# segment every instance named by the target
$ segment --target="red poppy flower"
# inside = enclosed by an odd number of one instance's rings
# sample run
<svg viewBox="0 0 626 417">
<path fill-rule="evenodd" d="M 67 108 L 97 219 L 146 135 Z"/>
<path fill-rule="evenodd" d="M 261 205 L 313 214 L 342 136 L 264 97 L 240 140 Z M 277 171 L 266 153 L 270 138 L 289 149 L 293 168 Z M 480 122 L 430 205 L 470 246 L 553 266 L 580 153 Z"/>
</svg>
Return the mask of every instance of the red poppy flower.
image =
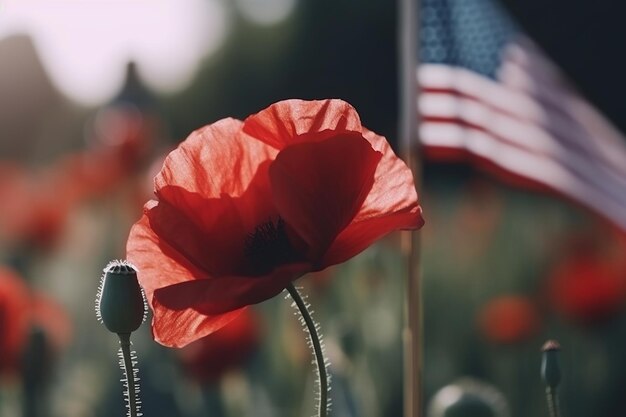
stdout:
<svg viewBox="0 0 626 417">
<path fill-rule="evenodd" d="M 480 329 L 485 337 L 491 342 L 503 344 L 511 344 L 521 342 L 528 339 L 536 333 L 538 329 L 540 321 L 536 306 L 526 297 L 510 295 L 496 298 L 487 303 L 480 311 L 478 317 L 478 322 Z"/>
<path fill-rule="evenodd" d="M 242 314 L 216 332 L 202 338 L 180 350 L 180 358 L 183 366 L 187 373 L 200 383 L 212 382 L 217 380 L 228 371 L 236 368 L 244 363 L 258 347 L 260 336 L 259 321 L 250 309 L 246 309 Z"/>
<path fill-rule="evenodd" d="M 339 100 L 310 101 L 288 100 L 277 103 L 245 120 L 224 119 L 194 132 L 166 158 L 162 169 L 155 179 L 155 190 L 158 200 L 147 203 L 142 217 L 132 228 L 127 245 L 127 258 L 139 268 L 139 278 L 154 312 L 153 331 L 156 340 L 168 346 L 181 346 L 215 331 L 234 318 L 242 307 L 263 301 L 280 293 L 288 283 L 311 271 L 318 271 L 352 257 L 392 230 L 420 228 L 423 222 L 410 170 L 393 152 L 384 138 L 362 127 L 357 112 L 348 104 Z"/>
</svg>

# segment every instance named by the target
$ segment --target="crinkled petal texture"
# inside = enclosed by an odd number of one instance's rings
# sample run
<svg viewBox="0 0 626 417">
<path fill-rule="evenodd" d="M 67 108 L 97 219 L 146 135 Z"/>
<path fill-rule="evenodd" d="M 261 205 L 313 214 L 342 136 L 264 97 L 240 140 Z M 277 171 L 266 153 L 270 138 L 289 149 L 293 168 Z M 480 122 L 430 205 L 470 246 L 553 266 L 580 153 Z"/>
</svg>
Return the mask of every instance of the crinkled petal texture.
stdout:
<svg viewBox="0 0 626 417">
<path fill-rule="evenodd" d="M 153 331 L 156 341 L 169 346 L 182 346 L 222 327 L 239 314 L 241 308 L 275 296 L 289 283 L 307 272 L 345 261 L 363 250 L 380 237 L 394 230 L 420 228 L 423 223 L 411 172 L 393 152 L 384 138 L 362 127 L 357 113 L 350 105 L 340 100 L 307 101 L 289 100 L 277 103 L 245 120 L 225 119 L 196 131 L 168 156 L 155 180 L 155 190 L 158 200 L 147 203 L 142 217 L 132 228 L 127 246 L 128 258 L 139 268 L 139 278 L 154 312 Z"/>
<path fill-rule="evenodd" d="M 244 131 L 251 136 L 277 149 L 282 149 L 297 142 L 310 141 L 312 134 L 327 131 L 361 131 L 361 122 L 355 109 L 349 104 L 341 100 L 325 100 L 315 101 L 293 100 L 286 100 L 274 104 L 260 112 L 247 118 L 245 122 Z"/>
</svg>

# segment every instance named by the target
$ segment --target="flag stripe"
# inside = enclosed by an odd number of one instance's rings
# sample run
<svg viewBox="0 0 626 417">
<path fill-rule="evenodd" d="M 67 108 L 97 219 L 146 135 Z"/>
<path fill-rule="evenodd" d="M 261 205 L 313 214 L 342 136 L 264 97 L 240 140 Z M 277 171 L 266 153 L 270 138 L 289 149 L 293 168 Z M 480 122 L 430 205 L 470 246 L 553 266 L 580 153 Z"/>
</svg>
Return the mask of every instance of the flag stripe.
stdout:
<svg viewBox="0 0 626 417">
<path fill-rule="evenodd" d="M 479 101 L 463 99 L 453 95 L 424 93 L 420 100 L 420 110 L 422 117 L 425 121 L 447 121 L 484 130 L 504 142 L 532 153 L 555 160 L 567 168 L 581 179 L 592 183 L 609 194 L 616 193 L 616 189 L 608 186 L 615 181 L 622 188 L 626 187 L 626 178 L 618 172 L 604 165 L 602 160 L 585 152 L 579 144 L 567 146 L 564 140 L 555 136 L 535 125 L 526 123 L 482 105 Z M 604 178 L 607 174 L 611 178 Z"/>
<path fill-rule="evenodd" d="M 616 131 L 589 106 L 572 97 L 562 97 L 556 101 L 567 104 L 571 112 L 566 113 L 564 108 L 553 107 L 544 101 L 536 101 L 531 96 L 477 74 L 467 69 L 439 64 L 422 64 L 418 72 L 418 81 L 423 91 L 427 92 L 432 89 L 455 91 L 460 95 L 477 99 L 494 109 L 549 129 L 559 136 L 594 154 L 600 156 L 604 162 L 619 170 L 626 176 L 626 148 L 620 134 Z M 588 121 L 586 126 L 581 126 L 581 120 Z"/>
<path fill-rule="evenodd" d="M 537 124 L 534 124 L 481 102 L 478 98 L 464 96 L 450 92 L 439 91 L 434 94 L 429 90 L 425 90 L 419 102 L 419 109 L 423 117 L 455 118 L 460 121 L 478 126 L 484 126 L 497 135 L 505 137 L 510 134 L 512 143 L 517 146 L 546 153 L 556 154 L 560 151 L 567 152 L 567 149 L 583 154 L 587 153 L 585 147 L 578 142 L 570 141 L 571 148 L 567 148 L 560 141 L 567 142 L 567 136 L 559 137 L 555 135 L 559 140 L 553 140 L 552 135 Z"/>
<path fill-rule="evenodd" d="M 519 148 L 505 144 L 487 132 L 469 127 L 463 127 L 453 123 L 434 123 L 430 122 L 421 124 L 420 133 L 424 145 L 442 148 L 447 148 L 465 151 L 490 161 L 499 168 L 541 184 L 545 184 L 548 188 L 563 194 L 577 202 L 594 210 L 626 230 L 626 218 L 623 208 L 626 204 L 625 199 L 615 199 L 585 181 L 581 181 L 568 170 L 557 162 L 548 158 L 543 158 Z M 495 153 L 498 157 L 494 158 Z"/>
<path fill-rule="evenodd" d="M 626 142 L 620 133 L 564 81 L 557 68 L 552 65 L 530 41 L 520 38 L 505 48 L 502 62 L 493 79 L 463 67 L 439 63 L 426 63 L 419 66 L 417 76 L 421 93 L 418 99 L 418 107 L 421 119 L 420 138 L 424 145 L 438 150 L 447 149 L 474 155 L 483 160 L 491 161 L 494 167 L 545 186 L 591 209 L 626 229 Z"/>
<path fill-rule="evenodd" d="M 578 142 L 583 144 L 592 152 L 600 152 L 607 161 L 622 171 L 626 176 L 626 147 L 623 135 L 619 132 L 598 112 L 577 94 L 575 94 L 573 89 L 557 77 L 557 70 L 531 45 L 520 46 L 512 43 L 505 52 L 507 58 L 503 62 L 498 76 L 501 84 L 507 88 L 530 96 L 547 109 L 551 117 L 546 127 L 559 131 L 567 129 L 567 135 L 573 135 Z"/>
</svg>

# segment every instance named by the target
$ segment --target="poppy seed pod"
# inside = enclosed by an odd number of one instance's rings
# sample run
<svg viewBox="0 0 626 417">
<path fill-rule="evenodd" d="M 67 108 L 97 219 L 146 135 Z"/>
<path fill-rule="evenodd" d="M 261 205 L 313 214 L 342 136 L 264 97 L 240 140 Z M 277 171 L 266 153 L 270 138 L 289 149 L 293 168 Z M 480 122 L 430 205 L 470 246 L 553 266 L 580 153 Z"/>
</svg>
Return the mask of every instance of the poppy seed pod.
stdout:
<svg viewBox="0 0 626 417">
<path fill-rule="evenodd" d="M 556 388 L 559 384 L 561 380 L 561 374 L 558 359 L 558 353 L 560 350 L 560 345 L 555 340 L 550 340 L 544 344 L 542 348 L 543 355 L 541 367 L 541 375 L 546 385 L 550 388 Z"/>
<path fill-rule="evenodd" d="M 129 334 L 137 329 L 145 319 L 147 311 L 144 294 L 137 280 L 137 272 L 134 266 L 125 261 L 114 261 L 105 266 L 96 303 L 96 312 L 99 319 L 106 326 L 109 331 L 120 334 Z"/>
</svg>

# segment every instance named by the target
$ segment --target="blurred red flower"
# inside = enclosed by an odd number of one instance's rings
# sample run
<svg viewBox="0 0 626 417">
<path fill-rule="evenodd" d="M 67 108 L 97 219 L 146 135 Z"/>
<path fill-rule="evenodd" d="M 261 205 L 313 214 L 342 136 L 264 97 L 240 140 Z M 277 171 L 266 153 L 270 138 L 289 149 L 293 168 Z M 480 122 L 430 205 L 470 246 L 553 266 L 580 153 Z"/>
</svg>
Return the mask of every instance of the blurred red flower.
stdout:
<svg viewBox="0 0 626 417">
<path fill-rule="evenodd" d="M 420 228 L 423 222 L 411 171 L 393 152 L 384 138 L 362 127 L 357 113 L 350 105 L 340 100 L 307 101 L 289 100 L 277 103 L 245 120 L 224 119 L 194 132 L 166 158 L 163 168 L 154 180 L 157 199 L 146 204 L 142 218 L 132 227 L 127 245 L 127 257 L 139 268 L 139 278 L 154 312 L 153 331 L 156 341 L 169 346 L 181 346 L 215 331 L 233 319 L 242 307 L 263 301 L 280 293 L 288 283 L 311 271 L 318 271 L 353 257 L 381 237 L 394 230 Z"/>
<path fill-rule="evenodd" d="M 93 141 L 100 152 L 105 156 L 109 154 L 113 156 L 121 171 L 131 172 L 136 169 L 138 164 L 146 155 L 154 138 L 158 125 L 156 119 L 148 113 L 143 112 L 134 105 L 126 104 L 116 104 L 99 110 L 93 121 Z"/>
<path fill-rule="evenodd" d="M 21 357 L 28 342 L 28 337 L 33 326 L 39 327 L 47 337 L 53 354 L 58 353 L 67 346 L 71 337 L 71 323 L 63 307 L 57 302 L 47 295 L 31 291 L 22 278 L 9 269 L 0 267 L 0 375 L 13 375 L 19 371 Z"/>
<path fill-rule="evenodd" d="M 72 209 L 73 202 L 67 199 L 62 192 L 54 192 L 56 187 L 48 188 L 42 185 L 31 197 L 28 202 L 28 206 L 24 207 L 25 220 L 20 235 L 20 240 L 30 246 L 45 250 L 50 249 L 56 245 L 61 237 L 65 228 L 70 213 Z"/>
<path fill-rule="evenodd" d="M 92 143 L 89 149 L 67 155 L 55 167 L 63 186 L 73 198 L 79 201 L 92 198 L 100 198 L 112 192 L 131 179 L 133 174 L 139 172 L 154 136 L 155 124 L 146 116 L 133 107 L 122 106 L 107 108 L 100 110 L 95 118 L 93 131 L 90 138 Z"/>
<path fill-rule="evenodd" d="M 568 257 L 555 266 L 548 278 L 547 286 L 549 306 L 554 310 L 567 318 L 582 324 L 589 324 L 609 318 L 625 306 L 626 298 L 626 271 L 621 263 L 613 262 L 609 259 L 605 259 L 598 253 L 591 252 L 583 253 L 575 252 L 575 256 Z"/>
<path fill-rule="evenodd" d="M 32 193 L 32 182 L 26 169 L 17 164 L 3 162 L 0 166 L 0 200 L 3 204 L 0 204 L 0 233 L 3 239 L 10 241 L 14 240 L 21 235 L 27 217 L 25 212 L 30 206 L 30 201 Z"/>
<path fill-rule="evenodd" d="M 28 288 L 21 278 L 10 270 L 0 267 L 0 375 L 11 375 L 19 370 L 19 363 L 21 351 L 26 339 L 29 323 L 29 292 Z"/>
<path fill-rule="evenodd" d="M 58 301 L 43 293 L 33 293 L 30 302 L 30 324 L 37 326 L 43 330 L 46 335 L 53 354 L 57 354 L 63 351 L 70 343 L 72 336 L 72 327 L 70 319 L 64 307 Z"/>
<path fill-rule="evenodd" d="M 99 150 L 89 150 L 87 151 L 77 152 L 66 155 L 58 162 L 54 168 L 59 179 L 59 183 L 63 185 L 71 199 L 79 202 L 93 198 L 101 197 L 109 193 L 123 180 L 125 172 L 121 168 L 113 153 Z"/>
<path fill-rule="evenodd" d="M 180 360 L 186 372 L 197 381 L 201 383 L 209 383 L 217 380 L 225 373 L 242 365 L 254 352 L 258 346 L 261 337 L 258 319 L 250 309 L 246 309 L 238 317 L 217 331 L 194 342 L 179 350 Z"/>
<path fill-rule="evenodd" d="M 41 249 L 48 249 L 56 243 L 64 228 L 67 217 L 72 205 L 72 199 L 68 196 L 67 188 L 58 182 L 55 174 L 28 171 L 23 167 L 16 165 L 2 165 L 0 169 L 0 201 L 4 202 L 0 206 L 0 233 L 4 239 L 18 246 L 33 247 Z"/>
<path fill-rule="evenodd" d="M 532 301 L 525 297 L 514 295 L 509 295 L 495 298 L 484 305 L 479 312 L 478 317 L 478 324 L 481 331 L 485 338 L 493 343 L 506 344 L 512 344 L 521 342 L 530 338 L 539 330 L 540 318 L 536 307 Z"/>
</svg>

